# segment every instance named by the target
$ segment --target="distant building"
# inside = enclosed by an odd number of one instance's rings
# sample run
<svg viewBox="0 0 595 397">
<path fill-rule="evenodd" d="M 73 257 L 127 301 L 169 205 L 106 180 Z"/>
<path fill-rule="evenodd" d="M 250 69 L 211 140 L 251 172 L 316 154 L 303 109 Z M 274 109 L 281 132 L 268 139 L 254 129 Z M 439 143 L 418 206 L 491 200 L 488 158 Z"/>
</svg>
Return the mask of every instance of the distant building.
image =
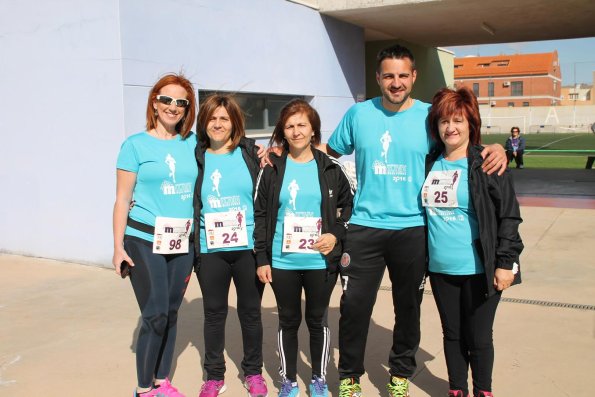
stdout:
<svg viewBox="0 0 595 397">
<path fill-rule="evenodd" d="M 566 106 L 571 106 L 594 105 L 595 101 L 593 89 L 594 85 L 592 83 L 591 85 L 580 83 L 575 85 L 569 86 L 563 86 L 561 92 L 562 99 L 561 101 L 561 105 Z M 595 71 L 594 73 L 594 84 L 595 82 Z"/>
<path fill-rule="evenodd" d="M 554 106 L 560 105 L 561 97 L 561 74 L 557 51 L 549 53 L 507 55 L 455 58 L 454 65 L 454 73 L 455 87 L 466 86 L 473 90 L 478 99 L 480 105 L 488 105 L 492 107 Z"/>
</svg>

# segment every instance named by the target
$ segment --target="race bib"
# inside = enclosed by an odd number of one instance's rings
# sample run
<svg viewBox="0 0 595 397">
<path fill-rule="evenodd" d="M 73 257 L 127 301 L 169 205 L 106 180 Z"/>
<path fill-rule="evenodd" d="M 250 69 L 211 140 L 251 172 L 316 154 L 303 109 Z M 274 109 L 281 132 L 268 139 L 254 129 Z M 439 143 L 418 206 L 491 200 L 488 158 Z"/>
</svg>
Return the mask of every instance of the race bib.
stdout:
<svg viewBox="0 0 595 397">
<path fill-rule="evenodd" d="M 239 211 L 235 211 L 208 213 L 204 214 L 207 245 L 207 249 L 235 247 L 248 246 L 247 231 L 245 220 L 245 209 Z"/>
<path fill-rule="evenodd" d="M 283 243 L 282 252 L 288 253 L 292 252 L 296 253 L 317 254 L 320 252 L 312 249 L 312 246 L 317 240 L 321 234 L 321 230 L 322 222 L 320 217 L 303 217 L 287 216 L 284 218 Z"/>
<path fill-rule="evenodd" d="M 153 244 L 153 253 L 162 254 L 175 254 L 188 253 L 189 239 L 192 228 L 193 219 L 189 218 L 178 218 L 156 217 Z"/>
<path fill-rule="evenodd" d="M 422 205 L 425 207 L 433 207 L 454 208 L 458 207 L 457 191 L 460 178 L 460 170 L 449 170 L 447 171 L 430 171 L 422 187 Z"/>
</svg>

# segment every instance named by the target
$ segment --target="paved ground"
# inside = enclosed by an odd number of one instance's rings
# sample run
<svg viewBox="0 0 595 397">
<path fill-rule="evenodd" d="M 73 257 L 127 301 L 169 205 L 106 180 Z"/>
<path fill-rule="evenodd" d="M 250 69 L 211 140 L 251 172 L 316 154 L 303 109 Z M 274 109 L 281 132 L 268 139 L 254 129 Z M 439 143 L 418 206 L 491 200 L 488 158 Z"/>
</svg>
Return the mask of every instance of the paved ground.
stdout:
<svg viewBox="0 0 595 397">
<path fill-rule="evenodd" d="M 134 346 L 138 331 L 138 311 L 129 282 L 119 279 L 111 270 L 43 259 L 38 259 L 4 254 L 0 256 L 0 277 L 4 284 L 0 292 L 0 396 L 129 396 L 135 384 Z M 496 320 L 494 335 L 496 350 L 494 389 L 497 396 L 591 396 L 593 388 L 590 381 L 595 371 L 595 209 L 532 207 L 530 203 L 522 207 L 523 223 L 521 231 L 526 247 L 522 257 L 524 283 L 509 290 L 505 295 L 509 300 L 501 303 Z M 201 337 L 202 301 L 197 281 L 193 278 L 180 312 L 180 330 L 175 357 L 173 381 L 186 396 L 197 396 L 203 379 L 202 364 L 203 343 Z M 413 380 L 412 397 L 444 396 L 448 388 L 439 320 L 432 295 L 429 290 L 422 305 L 422 343 L 417 356 L 419 368 Z M 366 360 L 367 376 L 362 379 L 365 397 L 385 395 L 387 349 L 390 344 L 393 319 L 388 279 L 384 278 L 371 323 Z M 235 309 L 235 296 L 230 296 L 230 310 L 227 329 L 227 396 L 244 396 L 238 375 L 241 359 L 241 337 Z M 277 366 L 275 333 L 277 325 L 275 304 L 271 289 L 267 287 L 263 301 L 265 376 L 269 383 L 272 396 L 276 395 Z M 333 397 L 338 383 L 336 370 L 339 286 L 332 298 L 329 316 L 333 337 L 334 356 L 329 365 L 329 381 Z M 298 368 L 302 383 L 309 378 L 306 326 L 299 337 L 304 348 Z M 530 170 L 523 170 L 523 177 L 530 176 Z M 523 189 L 531 190 L 530 179 Z M 587 190 L 594 188 L 587 183 Z"/>
</svg>

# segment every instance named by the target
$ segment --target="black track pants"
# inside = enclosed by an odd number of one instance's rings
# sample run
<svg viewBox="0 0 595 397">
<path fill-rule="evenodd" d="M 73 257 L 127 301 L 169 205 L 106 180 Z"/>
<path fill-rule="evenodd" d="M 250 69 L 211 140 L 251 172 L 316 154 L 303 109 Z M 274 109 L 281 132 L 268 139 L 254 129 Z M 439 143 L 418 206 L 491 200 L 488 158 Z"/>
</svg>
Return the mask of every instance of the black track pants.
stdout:
<svg viewBox="0 0 595 397">
<path fill-rule="evenodd" d="M 310 336 L 310 353 L 312 364 L 312 374 L 322 378 L 326 378 L 326 369 L 330 355 L 330 333 L 327 320 L 328 307 L 332 291 L 336 283 L 336 274 L 327 274 L 326 269 L 318 270 L 284 270 L 272 268 L 272 285 L 278 308 L 279 323 L 278 338 L 278 349 L 280 360 L 279 372 L 282 377 L 296 382 L 298 343 L 298 330 L 302 319 L 301 300 L 303 288 L 305 296 L 305 318 Z"/>
<path fill-rule="evenodd" d="M 395 325 L 393 331 L 393 342 L 389 355 L 389 368 L 391 375 L 408 378 L 412 376 L 416 368 L 415 355 L 418 349 L 420 340 L 420 306 L 422 301 L 426 267 L 426 235 L 424 226 L 395 230 L 378 229 L 351 224 L 348 230 L 345 251 L 349 258 L 344 257 L 341 263 L 341 276 L 343 288 L 339 335 L 339 372 L 340 378 L 359 377 L 364 373 L 364 357 L 370 319 L 384 271 L 388 269 L 392 287 L 392 295 L 395 317 Z"/>
</svg>

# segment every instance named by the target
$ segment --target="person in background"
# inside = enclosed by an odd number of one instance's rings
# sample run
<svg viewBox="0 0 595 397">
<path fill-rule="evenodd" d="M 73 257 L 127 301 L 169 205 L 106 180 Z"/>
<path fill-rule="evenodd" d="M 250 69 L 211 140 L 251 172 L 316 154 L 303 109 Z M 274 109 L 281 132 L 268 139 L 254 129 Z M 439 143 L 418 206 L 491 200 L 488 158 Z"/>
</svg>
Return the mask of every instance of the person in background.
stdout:
<svg viewBox="0 0 595 397">
<path fill-rule="evenodd" d="M 522 220 L 511 177 L 508 171 L 501 175 L 484 173 L 481 168 L 484 161 L 481 156 L 480 135 L 481 120 L 477 100 L 472 91 L 464 87 L 455 91 L 447 88 L 441 90 L 434 96 L 429 116 L 431 136 L 436 144 L 434 151 L 427 156 L 426 169 L 427 176 L 422 189 L 422 202 L 426 210 L 428 230 L 429 276 L 433 293 L 442 323 L 444 348 L 449 380 L 449 397 L 469 397 L 467 379 L 469 367 L 472 373 L 474 397 L 492 397 L 492 373 L 494 360 L 493 325 L 497 307 L 503 290 L 520 281 L 519 258 L 523 246 L 518 230 Z"/>
<path fill-rule="evenodd" d="M 138 385 L 134 393 L 137 397 L 184 397 L 169 381 L 176 337 L 178 310 L 182 302 L 192 268 L 194 257 L 194 247 L 189 243 L 193 213 L 191 198 L 198 172 L 194 154 L 197 141 L 195 134 L 190 131 L 196 114 L 196 100 L 192 83 L 182 75 L 169 74 L 161 78 L 150 90 L 146 111 L 146 131 L 128 137 L 122 145 L 117 161 L 117 175 L 116 198 L 113 214 L 114 255 L 112 261 L 117 274 L 130 270 L 130 279 L 141 313 L 142 320 L 136 346 L 136 358 Z M 173 227 L 176 233 L 167 233 L 166 228 Z"/>
<path fill-rule="evenodd" d="M 326 381 L 326 369 L 330 354 L 330 332 L 327 322 L 327 314 L 331 293 L 336 283 L 338 266 L 342 250 L 341 240 L 345 235 L 351 212 L 353 192 L 349 181 L 339 162 L 312 147 L 320 143 L 321 135 L 319 114 L 304 100 L 293 100 L 282 109 L 270 142 L 282 146 L 283 150 L 280 155 L 270 154 L 272 165 L 265 167 L 260 173 L 255 202 L 255 250 L 258 268 L 257 273 L 262 283 L 271 283 L 277 303 L 279 320 L 278 347 L 282 382 L 278 397 L 295 397 L 299 395 L 297 379 L 298 331 L 302 319 L 301 302 L 302 290 L 305 294 L 305 317 L 310 336 L 310 348 L 312 367 L 312 375 L 308 394 L 313 397 L 328 397 L 328 387 Z"/>
<path fill-rule="evenodd" d="M 204 343 L 205 347 L 204 366 L 207 378 L 201 389 L 199 397 L 214 397 L 226 390 L 224 378 L 226 368 L 224 356 L 225 340 L 225 325 L 228 312 L 228 298 L 231 281 L 235 284 L 237 299 L 237 311 L 241 327 L 244 355 L 241 365 L 244 373 L 244 383 L 250 397 L 267 397 L 267 384 L 261 374 L 263 362 L 262 349 L 263 330 L 261 316 L 261 302 L 264 286 L 257 278 L 253 239 L 254 221 L 253 198 L 259 167 L 258 148 L 253 140 L 245 137 L 243 112 L 232 96 L 214 94 L 206 98 L 200 105 L 197 124 L 198 140 L 196 155 L 199 170 L 194 199 L 194 220 L 196 224 L 195 253 L 197 257 L 195 269 L 202 293 L 204 313 Z"/>
<path fill-rule="evenodd" d="M 525 138 L 520 135 L 520 127 L 511 127 L 511 136 L 507 138 L 505 145 L 506 154 L 509 163 L 514 159 L 516 164 L 516 168 L 520 169 L 524 168 L 523 156 L 525 148 Z"/>
</svg>

